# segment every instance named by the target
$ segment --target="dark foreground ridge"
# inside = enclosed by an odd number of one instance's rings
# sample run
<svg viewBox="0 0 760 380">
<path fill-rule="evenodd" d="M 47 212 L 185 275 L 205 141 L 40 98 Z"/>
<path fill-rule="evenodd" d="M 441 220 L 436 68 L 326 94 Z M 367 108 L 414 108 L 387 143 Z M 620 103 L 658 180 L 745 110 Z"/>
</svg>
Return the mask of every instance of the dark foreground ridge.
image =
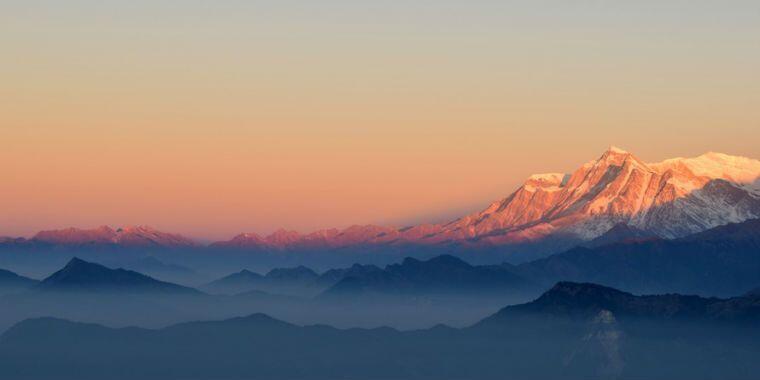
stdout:
<svg viewBox="0 0 760 380">
<path fill-rule="evenodd" d="M 728 299 L 706 298 L 690 295 L 671 294 L 638 296 L 612 288 L 590 283 L 560 282 L 535 300 L 524 304 L 506 307 L 497 313 L 481 322 L 481 324 L 497 324 L 514 317 L 527 316 L 545 316 L 578 320 L 589 320 L 603 312 L 609 312 L 621 320 L 643 320 L 685 322 L 705 322 L 754 325 L 760 326 L 760 297 L 753 294 Z"/>
<path fill-rule="evenodd" d="M 259 314 L 219 321 L 183 323 L 156 330 L 133 328 L 116 329 L 49 318 L 30 319 L 17 324 L 0 337 L 0 378 L 96 379 L 101 378 L 196 379 L 264 378 L 269 379 L 323 379 L 346 378 L 377 379 L 501 379 L 505 377 L 521 379 L 656 378 L 683 379 L 754 379 L 760 371 L 760 299 L 752 296 L 729 299 L 719 299 L 677 295 L 638 296 L 594 284 L 561 282 L 533 302 L 506 308 L 470 328 L 456 329 L 440 326 L 430 329 L 405 332 L 387 328 L 369 329 L 338 329 L 327 326 L 298 326 Z"/>
</svg>

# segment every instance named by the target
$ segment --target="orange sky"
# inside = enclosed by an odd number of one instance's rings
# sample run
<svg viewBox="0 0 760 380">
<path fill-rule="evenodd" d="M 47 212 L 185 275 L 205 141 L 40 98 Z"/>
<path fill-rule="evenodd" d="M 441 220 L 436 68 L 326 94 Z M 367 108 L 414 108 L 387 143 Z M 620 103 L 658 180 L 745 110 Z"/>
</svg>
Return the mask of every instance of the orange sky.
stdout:
<svg viewBox="0 0 760 380">
<path fill-rule="evenodd" d="M 531 172 L 569 171 L 600 154 L 610 144 L 622 146 L 647 161 L 717 151 L 760 158 L 760 6 L 749 1 L 639 2 L 623 5 L 601 2 L 511 2 L 392 2 L 388 5 L 366 2 L 326 1 L 320 6 L 304 2 L 257 3 L 188 1 L 179 9 L 169 1 L 97 2 L 80 0 L 69 3 L 11 1 L 0 7 L 0 44 L 4 49 L 0 72 L 0 169 L 0 235 L 28 235 L 40 229 L 79 226 L 144 224 L 205 239 L 227 238 L 241 231 L 266 233 L 280 227 L 303 230 L 363 223 L 397 224 L 445 219 L 480 207 L 508 194 Z"/>
</svg>

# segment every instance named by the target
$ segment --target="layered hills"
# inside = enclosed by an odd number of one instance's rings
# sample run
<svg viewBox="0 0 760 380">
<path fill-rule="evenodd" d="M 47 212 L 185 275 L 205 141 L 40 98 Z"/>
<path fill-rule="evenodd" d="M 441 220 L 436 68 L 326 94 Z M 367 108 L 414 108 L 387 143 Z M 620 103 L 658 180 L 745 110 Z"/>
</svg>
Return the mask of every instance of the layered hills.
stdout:
<svg viewBox="0 0 760 380">
<path fill-rule="evenodd" d="M 756 298 L 709 299 L 691 296 L 671 295 L 638 296 L 593 284 L 559 283 L 534 301 L 504 308 L 471 327 L 457 329 L 443 326 L 411 331 L 401 331 L 389 328 L 359 329 L 339 329 L 323 325 L 296 325 L 258 313 L 224 320 L 182 323 L 158 329 L 116 328 L 52 318 L 35 318 L 20 322 L 0 336 L 0 376 L 11 378 L 49 378 L 238 379 L 242 378 L 309 379 L 353 378 L 374 379 L 501 379 L 507 377 L 525 379 L 561 378 L 566 379 L 664 378 L 673 379 L 753 379 L 760 369 L 757 359 L 760 348 L 760 331 L 756 322 L 760 312 Z"/>
</svg>

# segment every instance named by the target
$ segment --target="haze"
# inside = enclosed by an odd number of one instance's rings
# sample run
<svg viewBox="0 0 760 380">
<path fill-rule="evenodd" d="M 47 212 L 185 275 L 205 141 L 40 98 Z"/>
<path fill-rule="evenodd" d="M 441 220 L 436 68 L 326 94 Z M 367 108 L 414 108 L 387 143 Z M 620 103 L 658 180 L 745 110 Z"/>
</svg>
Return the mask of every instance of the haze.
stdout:
<svg viewBox="0 0 760 380">
<path fill-rule="evenodd" d="M 760 158 L 760 4 L 753 1 L 495 2 L 483 1 L 348 2 L 140 1 L 5 1 L 0 7 L 0 44 L 4 47 L 0 71 L 0 166 L 4 174 L 0 190 L 0 235 L 29 235 L 41 229 L 74 226 L 145 224 L 199 238 L 220 239 L 245 231 L 266 233 L 280 227 L 302 230 L 370 223 L 399 225 L 450 218 L 507 195 L 530 173 L 571 170 L 614 143 L 649 161 L 714 151 Z"/>
</svg>

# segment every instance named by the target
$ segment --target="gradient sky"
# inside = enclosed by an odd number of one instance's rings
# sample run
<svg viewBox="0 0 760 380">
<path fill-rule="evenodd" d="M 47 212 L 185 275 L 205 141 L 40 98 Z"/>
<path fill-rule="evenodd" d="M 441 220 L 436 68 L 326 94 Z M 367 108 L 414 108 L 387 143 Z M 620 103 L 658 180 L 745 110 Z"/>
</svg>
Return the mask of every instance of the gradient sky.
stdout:
<svg viewBox="0 0 760 380">
<path fill-rule="evenodd" d="M 0 5 L 0 169 L 0 235 L 28 235 L 40 229 L 81 226 L 144 224 L 205 239 L 227 238 L 241 231 L 266 233 L 282 226 L 302 231 L 367 223 L 402 225 L 422 221 L 437 221 L 479 208 L 510 193 L 529 173 L 570 170 L 601 154 L 609 144 L 619 145 L 647 161 L 718 151 L 760 159 L 760 1 L 365 1 L 145 1 L 3 1 Z"/>
</svg>

